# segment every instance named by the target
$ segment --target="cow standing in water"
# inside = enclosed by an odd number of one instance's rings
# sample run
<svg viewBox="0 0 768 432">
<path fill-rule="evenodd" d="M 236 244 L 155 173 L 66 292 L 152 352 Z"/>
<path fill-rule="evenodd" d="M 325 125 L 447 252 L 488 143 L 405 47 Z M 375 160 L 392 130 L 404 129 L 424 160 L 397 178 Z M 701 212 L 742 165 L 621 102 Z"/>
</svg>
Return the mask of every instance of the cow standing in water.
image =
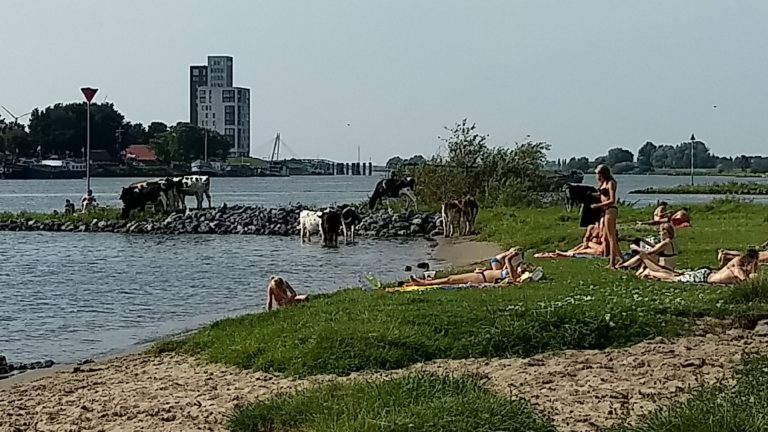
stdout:
<svg viewBox="0 0 768 432">
<path fill-rule="evenodd" d="M 175 189 L 178 195 L 178 205 L 181 209 L 186 210 L 186 196 L 195 196 L 197 200 L 197 209 L 202 209 L 203 201 L 204 197 L 207 198 L 209 208 L 212 207 L 210 191 L 210 176 L 191 175 L 192 176 L 177 177 L 171 180 L 181 185 Z"/>
<path fill-rule="evenodd" d="M 379 201 L 386 200 L 388 209 L 391 210 L 390 203 L 390 199 L 397 199 L 402 197 L 406 197 L 406 209 L 411 201 L 417 211 L 417 205 L 414 193 L 415 185 L 415 179 L 411 177 L 407 177 L 401 180 L 392 178 L 380 180 L 376 185 L 372 195 L 369 200 L 369 209 L 374 210 Z"/>
</svg>

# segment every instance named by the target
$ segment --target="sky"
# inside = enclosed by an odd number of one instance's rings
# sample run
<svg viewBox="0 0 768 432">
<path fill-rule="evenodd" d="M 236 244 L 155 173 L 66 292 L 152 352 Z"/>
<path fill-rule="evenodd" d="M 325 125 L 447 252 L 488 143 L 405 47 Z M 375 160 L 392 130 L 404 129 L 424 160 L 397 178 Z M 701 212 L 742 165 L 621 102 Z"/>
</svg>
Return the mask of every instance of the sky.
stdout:
<svg viewBox="0 0 768 432">
<path fill-rule="evenodd" d="M 0 0 L 2 61 L 0 69 L 0 103 L 18 115 L 59 102 L 81 101 L 80 86 L 99 87 L 97 101 L 109 100 L 133 123 L 189 121 L 189 65 L 206 63 L 207 55 L 234 55 L 234 85 L 251 88 L 251 154 L 266 157 L 278 130 L 292 155 L 355 162 L 359 145 L 362 159 L 382 164 L 391 156 L 431 155 L 439 151 L 445 128 L 466 117 L 497 146 L 511 146 L 529 137 L 553 145 L 548 157 L 598 156 L 619 145 L 635 152 L 644 142 L 675 143 L 686 141 L 692 132 L 718 155 L 765 154 L 768 141 L 768 58 L 766 54 L 768 2 L 761 0 L 616 1 L 414 0 L 361 1 L 357 0 L 229 0 L 225 1 L 179 0 L 92 1 L 88 0 Z"/>
</svg>

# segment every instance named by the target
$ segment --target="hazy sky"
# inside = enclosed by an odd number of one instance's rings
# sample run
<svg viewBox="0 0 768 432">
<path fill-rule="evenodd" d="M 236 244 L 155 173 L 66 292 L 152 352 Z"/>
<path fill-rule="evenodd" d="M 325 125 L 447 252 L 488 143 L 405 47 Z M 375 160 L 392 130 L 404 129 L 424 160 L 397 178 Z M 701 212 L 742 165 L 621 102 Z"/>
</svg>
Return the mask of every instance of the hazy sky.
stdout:
<svg viewBox="0 0 768 432">
<path fill-rule="evenodd" d="M 680 143 L 693 132 L 719 154 L 758 153 L 767 149 L 768 12 L 767 1 L 599 1 L 499 0 L 263 1 L 137 0 L 0 0 L 2 57 L 0 72 L 0 103 L 19 114 L 60 101 L 81 101 L 80 87 L 87 84 L 100 88 L 97 101 L 110 100 L 133 122 L 188 120 L 188 65 L 204 64 L 209 53 L 235 56 L 234 84 L 251 88 L 252 155 L 265 156 L 276 130 L 298 156 L 354 161 L 360 144 L 363 159 L 384 162 L 390 155 L 434 154 L 442 128 L 468 116 L 497 145 L 510 145 L 528 135 L 552 144 L 551 158 L 584 154 L 594 157 L 617 145 L 636 151 L 646 140 L 662 143 Z"/>
</svg>

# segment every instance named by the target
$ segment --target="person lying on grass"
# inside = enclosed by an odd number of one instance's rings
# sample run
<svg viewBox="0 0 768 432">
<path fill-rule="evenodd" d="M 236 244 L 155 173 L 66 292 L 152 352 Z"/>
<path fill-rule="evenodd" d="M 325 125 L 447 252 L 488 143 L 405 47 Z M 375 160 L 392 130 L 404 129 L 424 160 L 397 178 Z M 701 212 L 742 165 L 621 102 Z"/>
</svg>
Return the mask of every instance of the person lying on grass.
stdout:
<svg viewBox="0 0 768 432">
<path fill-rule="evenodd" d="M 540 253 L 534 255 L 535 258 L 543 259 L 564 258 L 569 258 L 582 255 L 587 256 L 596 256 L 600 257 L 604 256 L 606 251 L 604 245 L 602 231 L 598 223 L 587 227 L 582 243 L 571 249 L 564 252 L 560 251 Z"/>
<path fill-rule="evenodd" d="M 410 276 L 410 285 L 415 286 L 428 286 L 451 285 L 474 284 L 480 284 L 519 283 L 522 274 L 532 270 L 528 264 L 520 262 L 517 266 L 514 262 L 518 254 L 511 254 L 505 257 L 503 269 L 490 269 L 490 270 L 478 268 L 474 272 L 448 276 L 445 278 L 430 280 L 419 279 L 414 276 Z"/>
<path fill-rule="evenodd" d="M 268 293 L 267 310 L 272 310 L 274 301 L 278 307 L 282 307 L 307 301 L 307 295 L 298 295 L 289 283 L 281 277 L 271 276 L 268 287 Z"/>
<path fill-rule="evenodd" d="M 643 260 L 648 259 L 652 260 L 661 266 L 670 270 L 674 270 L 676 265 L 678 250 L 675 240 L 675 231 L 673 226 L 668 223 L 663 223 L 659 229 L 660 240 L 656 245 L 644 239 L 636 239 L 636 242 L 630 245 L 630 249 L 637 254 L 617 267 L 624 269 L 633 269 L 642 266 Z M 639 243 L 649 246 L 650 250 L 645 250 Z"/>
<path fill-rule="evenodd" d="M 709 284 L 720 284 L 729 285 L 744 281 L 757 276 L 757 270 L 758 254 L 756 249 L 748 249 L 745 254 L 732 260 L 721 269 L 715 272 L 708 268 L 703 268 L 682 273 L 678 272 L 662 267 L 654 261 L 647 258 L 643 260 L 644 269 L 637 273 L 640 277 L 670 282 L 694 283 Z"/>
<path fill-rule="evenodd" d="M 654 211 L 652 220 L 645 222 L 639 222 L 639 224 L 648 225 L 659 225 L 664 223 L 668 223 L 672 214 L 668 209 L 668 203 L 662 200 Z"/>
<path fill-rule="evenodd" d="M 726 265 L 735 258 L 742 256 L 741 252 L 732 250 L 718 249 L 718 260 L 721 267 Z M 768 251 L 758 251 L 758 264 L 764 265 L 768 263 Z"/>
<path fill-rule="evenodd" d="M 491 269 L 496 270 L 502 270 L 505 265 L 506 258 L 509 257 L 513 258 L 512 261 L 514 265 L 518 265 L 522 261 L 523 257 L 523 252 L 521 248 L 517 247 L 513 247 L 507 251 L 497 255 L 490 260 Z"/>
</svg>

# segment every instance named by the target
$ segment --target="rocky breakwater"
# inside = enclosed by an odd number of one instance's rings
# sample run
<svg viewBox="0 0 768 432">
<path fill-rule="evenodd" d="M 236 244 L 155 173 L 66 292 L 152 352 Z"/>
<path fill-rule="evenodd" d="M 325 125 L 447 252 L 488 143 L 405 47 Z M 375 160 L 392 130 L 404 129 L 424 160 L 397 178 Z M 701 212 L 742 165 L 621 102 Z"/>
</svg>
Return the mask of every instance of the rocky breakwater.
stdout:
<svg viewBox="0 0 768 432">
<path fill-rule="evenodd" d="M 98 232 L 141 234 L 173 234 L 263 235 L 290 236 L 299 235 L 299 216 L 301 211 L 312 208 L 298 204 L 279 208 L 235 205 L 211 209 L 172 213 L 167 215 L 149 214 L 145 217 L 134 220 L 124 220 L 94 217 L 88 221 L 71 217 L 51 218 L 49 214 L 44 218 L 37 219 L 30 217 L 6 220 L 0 223 L 0 231 Z M 356 231 L 358 236 L 377 238 L 405 238 L 426 237 L 441 234 L 441 220 L 437 214 L 408 211 L 400 214 L 392 214 L 387 211 L 372 213 L 360 210 L 362 220 Z"/>
<path fill-rule="evenodd" d="M 17 374 L 23 373 L 30 370 L 49 368 L 53 366 L 55 362 L 51 360 L 41 361 L 29 363 L 12 363 L 8 362 L 5 356 L 0 355 L 0 379 L 5 379 Z"/>
</svg>

